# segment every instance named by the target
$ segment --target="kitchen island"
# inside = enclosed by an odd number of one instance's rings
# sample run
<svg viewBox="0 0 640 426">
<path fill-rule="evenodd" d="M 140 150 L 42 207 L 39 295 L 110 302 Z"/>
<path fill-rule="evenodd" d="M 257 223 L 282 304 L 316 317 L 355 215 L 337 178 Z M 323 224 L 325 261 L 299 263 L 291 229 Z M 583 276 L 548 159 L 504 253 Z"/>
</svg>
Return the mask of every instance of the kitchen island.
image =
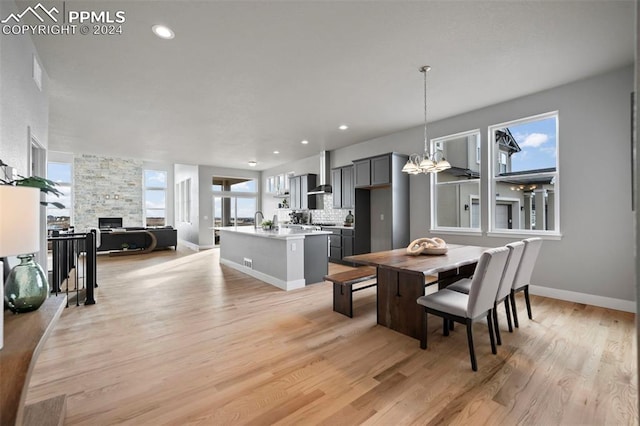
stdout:
<svg viewBox="0 0 640 426">
<path fill-rule="evenodd" d="M 291 290 L 301 288 L 306 285 L 321 282 L 324 276 L 328 274 L 328 236 L 332 232 L 315 230 L 282 228 L 275 230 L 265 230 L 248 226 L 222 227 L 216 228 L 220 235 L 220 263 L 252 276 L 284 290 Z"/>
</svg>

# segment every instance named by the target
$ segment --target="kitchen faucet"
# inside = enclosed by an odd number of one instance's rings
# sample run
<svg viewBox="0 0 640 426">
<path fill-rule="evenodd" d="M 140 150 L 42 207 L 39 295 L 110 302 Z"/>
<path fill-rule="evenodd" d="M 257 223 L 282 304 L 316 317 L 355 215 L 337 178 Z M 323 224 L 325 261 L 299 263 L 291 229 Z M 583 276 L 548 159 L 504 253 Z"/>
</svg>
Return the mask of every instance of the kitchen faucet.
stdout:
<svg viewBox="0 0 640 426">
<path fill-rule="evenodd" d="M 258 213 L 261 217 L 261 219 L 260 224 L 264 219 L 264 214 L 260 211 L 256 211 L 256 212 L 254 215 L 254 228 L 257 229 L 259 225 L 257 218 L 258 218 Z"/>
</svg>

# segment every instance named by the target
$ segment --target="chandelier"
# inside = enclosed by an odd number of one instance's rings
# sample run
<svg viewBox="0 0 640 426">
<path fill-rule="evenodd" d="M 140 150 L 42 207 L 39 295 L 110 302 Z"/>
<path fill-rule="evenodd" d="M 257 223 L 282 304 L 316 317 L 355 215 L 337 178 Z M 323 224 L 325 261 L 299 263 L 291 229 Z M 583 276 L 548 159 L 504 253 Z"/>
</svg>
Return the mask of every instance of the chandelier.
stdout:
<svg viewBox="0 0 640 426">
<path fill-rule="evenodd" d="M 450 163 L 445 159 L 442 151 L 435 151 L 430 155 L 428 148 L 427 125 L 427 94 L 426 74 L 431 68 L 430 66 L 426 65 L 419 68 L 419 71 L 423 73 L 424 77 L 424 154 L 411 154 L 407 162 L 402 169 L 401 171 L 409 174 L 432 173 L 437 173 L 451 168 Z"/>
</svg>

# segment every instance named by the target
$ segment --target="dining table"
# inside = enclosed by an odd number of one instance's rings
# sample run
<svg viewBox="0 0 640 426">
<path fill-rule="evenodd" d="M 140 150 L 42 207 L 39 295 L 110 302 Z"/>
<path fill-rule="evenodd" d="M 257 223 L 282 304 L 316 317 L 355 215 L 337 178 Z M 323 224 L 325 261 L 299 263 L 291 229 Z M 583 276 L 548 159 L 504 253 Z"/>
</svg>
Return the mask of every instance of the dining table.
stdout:
<svg viewBox="0 0 640 426">
<path fill-rule="evenodd" d="M 417 304 L 417 299 L 425 294 L 425 286 L 438 284 L 438 289 L 442 289 L 460 279 L 469 277 L 473 275 L 476 265 L 482 253 L 491 248 L 478 246 L 447 244 L 447 253 L 436 255 L 410 255 L 405 248 L 348 256 L 344 260 L 355 264 L 373 266 L 377 268 L 377 323 L 393 330 L 414 338 L 419 339 L 423 314 L 422 307 Z M 437 276 L 437 280 L 426 280 L 432 276 Z"/>
</svg>

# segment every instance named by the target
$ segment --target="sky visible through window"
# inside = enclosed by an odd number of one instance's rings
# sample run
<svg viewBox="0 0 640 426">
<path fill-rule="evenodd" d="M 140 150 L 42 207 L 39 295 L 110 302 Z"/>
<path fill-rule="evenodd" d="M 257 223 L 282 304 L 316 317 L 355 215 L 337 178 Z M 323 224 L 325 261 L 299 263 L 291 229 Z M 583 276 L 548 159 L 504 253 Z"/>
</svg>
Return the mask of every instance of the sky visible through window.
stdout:
<svg viewBox="0 0 640 426">
<path fill-rule="evenodd" d="M 57 183 L 62 183 L 71 184 L 71 163 L 57 163 L 49 162 L 47 166 L 47 178 Z"/>
<path fill-rule="evenodd" d="M 167 184 L 167 171 L 145 170 L 144 172 L 145 186 L 147 187 L 166 188 Z"/>
<path fill-rule="evenodd" d="M 57 188 L 63 194 L 58 197 L 54 195 L 47 195 L 46 198 L 48 202 L 58 202 L 65 206 L 65 208 L 61 209 L 52 206 L 47 208 L 48 215 L 70 217 L 71 201 L 71 196 L 72 168 L 70 163 L 59 163 L 49 162 L 47 165 L 47 178 L 55 182 L 59 185 Z"/>
<path fill-rule="evenodd" d="M 527 123 L 509 126 L 509 129 L 521 149 L 521 151 L 512 155 L 512 172 L 529 171 L 556 167 L 557 162 L 556 153 L 557 140 L 556 129 L 556 117 L 551 117 L 545 119 Z"/>
<path fill-rule="evenodd" d="M 165 198 L 166 200 L 166 192 L 163 190 L 147 190 L 145 196 L 145 204 L 146 208 L 151 209 L 164 209 L 166 205 Z"/>
</svg>

